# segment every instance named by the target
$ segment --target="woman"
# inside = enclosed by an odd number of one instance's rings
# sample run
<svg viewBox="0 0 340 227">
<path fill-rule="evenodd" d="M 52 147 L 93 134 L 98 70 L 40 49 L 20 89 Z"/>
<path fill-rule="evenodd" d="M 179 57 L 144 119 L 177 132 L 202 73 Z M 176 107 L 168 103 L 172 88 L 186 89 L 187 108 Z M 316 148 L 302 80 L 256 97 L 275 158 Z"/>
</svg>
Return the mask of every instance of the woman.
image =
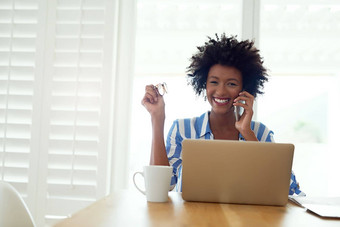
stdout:
<svg viewBox="0 0 340 227">
<path fill-rule="evenodd" d="M 182 162 L 181 157 L 182 146 L 181 144 L 184 139 L 217 139 L 273 142 L 273 132 L 261 123 L 252 121 L 254 100 L 257 94 L 263 94 L 260 90 L 268 79 L 266 70 L 263 66 L 263 62 L 259 54 L 259 50 L 255 48 L 253 42 L 247 40 L 239 42 L 235 37 L 227 37 L 223 33 L 219 38 L 216 34 L 216 39 L 211 38 L 202 46 L 198 47 L 198 52 L 192 56 L 190 65 L 188 68 L 188 76 L 190 83 L 193 87 L 196 94 L 205 96 L 211 106 L 211 110 L 198 117 L 190 119 L 179 119 L 174 122 L 167 136 L 166 147 L 164 141 L 165 103 L 157 88 L 153 85 L 146 86 L 146 91 L 142 103 L 150 114 L 152 123 L 152 145 L 150 163 L 152 165 L 169 165 L 173 167 L 173 176 L 171 182 L 172 188 L 176 187 L 176 191 L 181 191 Z M 298 183 L 296 182 L 294 172 L 291 176 L 290 194 L 305 195 L 299 189 Z M 243 112 L 241 116 L 237 117 L 235 113 L 236 108 L 242 108 Z"/>
</svg>

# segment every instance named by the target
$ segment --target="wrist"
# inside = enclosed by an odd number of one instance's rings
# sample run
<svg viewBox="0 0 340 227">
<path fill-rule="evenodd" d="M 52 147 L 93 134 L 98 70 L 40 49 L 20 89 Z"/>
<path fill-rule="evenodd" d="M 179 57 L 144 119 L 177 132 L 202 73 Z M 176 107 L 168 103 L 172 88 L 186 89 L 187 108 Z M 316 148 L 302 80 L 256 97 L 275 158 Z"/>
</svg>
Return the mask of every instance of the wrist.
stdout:
<svg viewBox="0 0 340 227">
<path fill-rule="evenodd" d="M 240 132 L 243 137 L 246 141 L 258 141 L 258 140 L 254 132 L 250 129 L 251 130 L 243 131 L 245 132 Z"/>
<path fill-rule="evenodd" d="M 164 126 L 165 118 L 165 114 L 155 114 L 151 116 L 151 119 L 152 125 L 156 125 L 163 124 Z"/>
</svg>

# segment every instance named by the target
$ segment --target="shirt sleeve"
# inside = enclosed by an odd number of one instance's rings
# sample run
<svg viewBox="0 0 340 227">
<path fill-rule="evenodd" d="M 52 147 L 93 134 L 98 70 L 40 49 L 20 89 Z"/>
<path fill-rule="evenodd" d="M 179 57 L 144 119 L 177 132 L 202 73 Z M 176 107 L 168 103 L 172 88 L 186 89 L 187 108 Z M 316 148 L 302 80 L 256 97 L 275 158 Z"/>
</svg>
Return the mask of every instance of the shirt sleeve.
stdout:
<svg viewBox="0 0 340 227">
<path fill-rule="evenodd" d="M 292 170 L 290 184 L 289 195 L 295 195 L 293 194 L 300 196 L 306 196 L 306 194 L 300 190 L 299 184 L 296 179 L 296 177 L 293 171 Z"/>
<path fill-rule="evenodd" d="M 273 137 L 274 135 L 273 131 L 269 131 L 268 135 L 265 141 L 268 142 L 275 142 Z"/>
<path fill-rule="evenodd" d="M 170 166 L 173 167 L 173 172 L 171 180 L 171 188 L 169 189 L 173 190 L 177 183 L 178 179 L 179 170 L 181 166 L 182 162 L 182 155 L 181 157 L 182 149 L 182 143 L 183 139 L 179 131 L 179 124 L 177 119 L 176 121 L 174 121 L 171 127 L 167 136 L 166 145 L 166 150 L 169 163 Z"/>
</svg>

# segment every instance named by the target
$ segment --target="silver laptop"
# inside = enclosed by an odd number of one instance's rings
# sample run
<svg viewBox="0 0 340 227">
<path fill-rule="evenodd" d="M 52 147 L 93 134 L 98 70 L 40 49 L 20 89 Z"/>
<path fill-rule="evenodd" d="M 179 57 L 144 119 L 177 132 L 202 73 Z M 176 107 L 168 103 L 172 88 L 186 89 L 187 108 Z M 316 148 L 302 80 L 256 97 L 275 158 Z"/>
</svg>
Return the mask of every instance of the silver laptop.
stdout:
<svg viewBox="0 0 340 227">
<path fill-rule="evenodd" d="M 288 199 L 291 171 L 294 152 L 294 144 L 239 141 L 217 140 L 183 140 L 182 156 L 182 196 L 184 200 L 190 201 L 228 203 L 247 204 L 272 205 L 283 206 L 287 203 Z"/>
</svg>

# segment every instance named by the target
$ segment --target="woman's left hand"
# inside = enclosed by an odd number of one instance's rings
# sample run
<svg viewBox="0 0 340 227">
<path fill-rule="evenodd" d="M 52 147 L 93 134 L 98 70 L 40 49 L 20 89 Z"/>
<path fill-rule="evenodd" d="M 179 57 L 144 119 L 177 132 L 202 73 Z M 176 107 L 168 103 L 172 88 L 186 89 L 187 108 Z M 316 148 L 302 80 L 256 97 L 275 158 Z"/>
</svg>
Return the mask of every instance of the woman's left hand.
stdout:
<svg viewBox="0 0 340 227">
<path fill-rule="evenodd" d="M 254 96 L 249 93 L 245 91 L 241 91 L 239 95 L 234 101 L 234 107 L 239 106 L 243 108 L 244 110 L 238 121 L 235 122 L 235 126 L 237 130 L 241 133 L 246 140 L 254 140 L 254 134 L 250 127 L 253 114 L 253 112 Z"/>
</svg>

